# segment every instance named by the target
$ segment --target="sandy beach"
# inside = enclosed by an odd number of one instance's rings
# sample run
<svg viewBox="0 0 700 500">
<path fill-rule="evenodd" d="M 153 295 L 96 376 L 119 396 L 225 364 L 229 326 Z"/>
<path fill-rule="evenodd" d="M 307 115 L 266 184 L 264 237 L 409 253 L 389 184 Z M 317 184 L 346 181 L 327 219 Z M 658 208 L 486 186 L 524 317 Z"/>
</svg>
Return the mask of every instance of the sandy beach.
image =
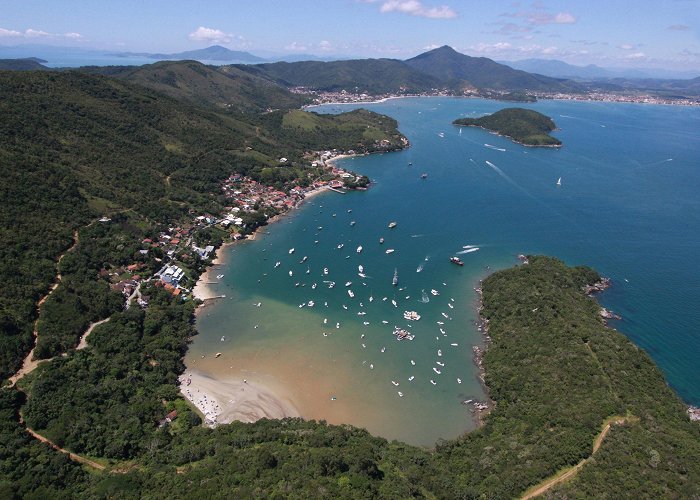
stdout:
<svg viewBox="0 0 700 500">
<path fill-rule="evenodd" d="M 196 370 L 188 369 L 180 378 L 182 394 L 198 408 L 204 416 L 205 425 L 213 426 L 238 421 L 250 423 L 263 418 L 278 419 L 288 417 L 300 417 L 299 412 L 290 399 L 274 393 L 267 387 L 256 381 L 245 379 L 214 379 Z"/>
</svg>

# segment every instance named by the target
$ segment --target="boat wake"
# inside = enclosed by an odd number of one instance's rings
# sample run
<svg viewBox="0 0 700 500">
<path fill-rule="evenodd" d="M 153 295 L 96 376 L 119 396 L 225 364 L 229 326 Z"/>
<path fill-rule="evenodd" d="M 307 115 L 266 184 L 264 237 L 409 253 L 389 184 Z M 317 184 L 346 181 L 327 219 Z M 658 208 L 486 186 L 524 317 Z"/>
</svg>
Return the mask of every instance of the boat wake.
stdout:
<svg viewBox="0 0 700 500">
<path fill-rule="evenodd" d="M 422 271 L 424 267 L 424 263 L 420 263 L 416 270 L 417 273 L 423 272 Z"/>
<path fill-rule="evenodd" d="M 488 144 L 484 143 L 484 146 L 494 150 L 496 150 L 504 152 L 507 150 L 504 148 L 499 148 L 495 146 Z"/>
<path fill-rule="evenodd" d="M 423 303 L 428 303 L 430 300 L 428 294 L 424 291 L 426 290 L 421 290 L 422 297 L 421 298 L 420 302 Z"/>
<path fill-rule="evenodd" d="M 478 247 L 473 247 L 461 251 L 456 253 L 459 255 L 461 255 L 471 253 L 480 250 L 480 248 Z"/>
</svg>

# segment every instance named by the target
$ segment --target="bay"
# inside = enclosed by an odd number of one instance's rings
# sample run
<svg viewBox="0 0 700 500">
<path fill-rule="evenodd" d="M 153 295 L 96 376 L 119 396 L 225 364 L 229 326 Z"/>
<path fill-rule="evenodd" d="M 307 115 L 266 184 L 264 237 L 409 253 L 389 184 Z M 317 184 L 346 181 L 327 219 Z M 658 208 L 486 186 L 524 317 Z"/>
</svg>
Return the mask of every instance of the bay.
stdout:
<svg viewBox="0 0 700 500">
<path fill-rule="evenodd" d="M 554 134 L 565 144 L 561 149 L 527 148 L 479 129 L 452 127 L 451 121 L 462 116 L 480 116 L 512 105 L 488 100 L 448 98 L 406 98 L 371 104 L 320 106 L 315 111 L 335 113 L 361 106 L 396 118 L 412 145 L 406 151 L 341 160 L 340 165 L 369 176 L 374 183 L 370 191 L 317 196 L 255 240 L 229 249 L 218 290 L 228 297 L 204 309 L 198 318 L 198 331 L 185 363 L 214 377 L 247 377 L 286 393 L 305 417 L 365 427 L 375 434 L 427 446 L 475 427 L 465 399 L 484 399 L 471 349 L 483 342 L 474 325 L 477 282 L 491 271 L 516 264 L 518 253 L 551 254 L 571 264 L 587 264 L 613 279 L 614 287 L 600 297 L 601 303 L 624 316 L 612 325 L 649 353 L 684 400 L 700 404 L 700 307 L 700 274 L 696 260 L 700 236 L 700 170 L 700 110 L 696 108 L 595 102 L 545 101 L 523 105 L 552 117 L 559 128 Z M 394 325 L 409 328 L 416 340 L 398 342 L 391 336 Z M 480 250 L 460 254 L 465 267 L 450 265 L 448 258 L 471 248 Z M 420 322 L 404 321 L 402 312 L 415 309 L 421 316 Z M 400 286 L 390 284 L 396 268 Z M 368 278 L 358 277 L 359 264 Z M 430 302 L 421 302 L 424 290 Z"/>
</svg>

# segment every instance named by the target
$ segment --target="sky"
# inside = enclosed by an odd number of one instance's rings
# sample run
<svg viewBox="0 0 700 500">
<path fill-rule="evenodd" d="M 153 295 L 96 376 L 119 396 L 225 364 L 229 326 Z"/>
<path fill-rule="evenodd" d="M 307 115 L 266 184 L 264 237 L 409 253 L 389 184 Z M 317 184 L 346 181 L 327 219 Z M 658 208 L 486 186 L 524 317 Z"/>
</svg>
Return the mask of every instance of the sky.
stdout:
<svg viewBox="0 0 700 500">
<path fill-rule="evenodd" d="M 489 57 L 496 60 L 555 59 L 578 65 L 595 64 L 606 67 L 641 67 L 700 71 L 700 0 L 546 0 L 524 1 L 472 0 L 206 0 L 0 0 L 0 45 L 36 44 L 70 46 L 115 51 L 156 52 L 171 53 L 201 48 L 215 44 L 264 56 L 284 54 L 312 54 L 324 57 L 346 56 L 408 58 L 435 47 L 449 45 L 468 55 Z"/>
</svg>

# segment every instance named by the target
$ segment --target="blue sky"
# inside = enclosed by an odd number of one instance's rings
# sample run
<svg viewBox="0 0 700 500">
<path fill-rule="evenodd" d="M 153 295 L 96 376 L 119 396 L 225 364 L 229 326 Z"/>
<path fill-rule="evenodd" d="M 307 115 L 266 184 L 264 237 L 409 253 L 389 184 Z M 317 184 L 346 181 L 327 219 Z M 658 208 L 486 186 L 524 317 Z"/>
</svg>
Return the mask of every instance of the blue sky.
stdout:
<svg viewBox="0 0 700 500">
<path fill-rule="evenodd" d="M 504 60 L 535 58 L 558 59 L 574 64 L 597 64 L 602 66 L 647 67 L 700 70 L 700 0 L 545 0 L 525 1 L 447 0 L 185 0 L 0 0 L 0 46 L 32 43 L 127 51 L 176 52 L 218 44 L 256 54 L 287 53 L 407 58 L 434 47 L 447 44 L 466 54 Z"/>
</svg>

